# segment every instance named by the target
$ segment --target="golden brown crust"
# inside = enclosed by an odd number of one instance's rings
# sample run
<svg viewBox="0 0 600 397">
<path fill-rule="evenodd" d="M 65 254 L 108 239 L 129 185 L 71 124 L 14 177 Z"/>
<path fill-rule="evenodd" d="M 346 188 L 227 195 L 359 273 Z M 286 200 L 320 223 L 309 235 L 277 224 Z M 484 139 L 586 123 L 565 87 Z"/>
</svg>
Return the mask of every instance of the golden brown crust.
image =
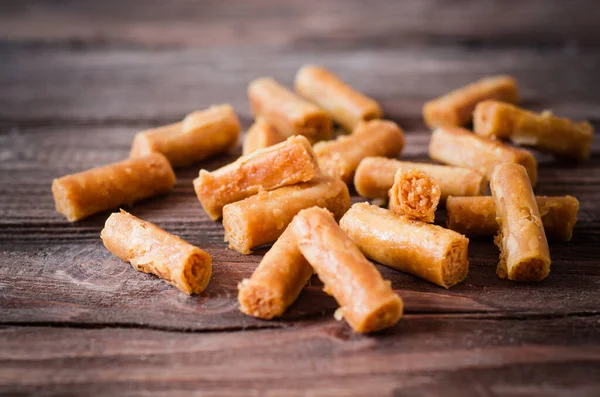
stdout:
<svg viewBox="0 0 600 397">
<path fill-rule="evenodd" d="M 439 186 L 435 180 L 427 173 L 414 169 L 399 169 L 396 173 L 394 183 L 390 191 L 389 209 L 397 215 L 403 215 L 411 219 L 431 223 L 434 221 L 435 213 L 440 200 L 441 191 Z"/>
<path fill-rule="evenodd" d="M 243 156 L 248 155 L 257 150 L 271 146 L 284 141 L 285 139 L 276 129 L 273 125 L 269 123 L 263 118 L 259 116 L 247 132 L 244 138 L 243 145 Z"/>
</svg>

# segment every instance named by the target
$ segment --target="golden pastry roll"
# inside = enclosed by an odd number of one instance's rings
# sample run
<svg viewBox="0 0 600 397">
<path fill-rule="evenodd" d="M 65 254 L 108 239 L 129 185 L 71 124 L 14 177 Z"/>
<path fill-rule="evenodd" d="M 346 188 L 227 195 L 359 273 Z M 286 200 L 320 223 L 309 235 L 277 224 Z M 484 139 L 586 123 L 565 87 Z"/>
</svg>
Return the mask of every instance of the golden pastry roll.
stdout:
<svg viewBox="0 0 600 397">
<path fill-rule="evenodd" d="M 498 277 L 518 281 L 541 281 L 549 275 L 551 261 L 548 245 L 539 209 L 528 177 L 525 168 L 518 164 L 508 163 L 497 166 L 490 179 L 490 186 L 496 209 L 496 220 L 498 224 L 498 234 L 495 239 L 495 243 L 500 249 L 500 256 L 497 271 Z"/>
<path fill-rule="evenodd" d="M 138 271 L 154 274 L 187 294 L 195 294 L 200 293 L 206 288 L 212 273 L 212 259 L 208 253 L 195 246 L 149 222 L 140 219 L 122 210 L 120 213 L 113 213 L 107 220 L 101 234 L 102 241 L 109 251 L 121 259 L 130 263 Z"/>
<path fill-rule="evenodd" d="M 359 122 L 374 119 L 381 118 L 383 114 L 381 107 L 376 101 L 355 90 L 350 86 L 341 80 L 333 73 L 324 67 L 313 65 L 305 65 L 297 73 L 295 79 L 295 89 L 300 95 L 317 104 L 329 112 L 334 120 L 349 131 L 353 130 Z"/>
<path fill-rule="evenodd" d="M 593 135 L 593 127 L 587 122 L 576 122 L 563 118 L 556 117 L 547 111 L 540 114 L 525 110 L 510 104 L 494 101 L 483 101 L 476 106 L 474 114 L 474 132 L 479 135 L 494 138 L 507 138 L 516 144 L 535 147 L 540 150 L 552 153 L 556 155 L 583 161 L 589 157 Z"/>
<path fill-rule="evenodd" d="M 413 169 L 425 172 L 435 179 L 440 188 L 440 202 L 444 202 L 449 195 L 472 196 L 477 196 L 482 194 L 487 187 L 487 179 L 483 173 L 469 168 L 411 162 L 402 161 L 381 157 L 367 157 L 360 162 L 354 177 L 354 185 L 359 195 L 374 199 L 388 199 L 388 194 L 393 185 L 396 173 L 400 169 Z"/>
<path fill-rule="evenodd" d="M 454 231 L 435 225 L 410 219 L 406 217 L 395 214 L 388 210 L 366 203 L 357 203 L 343 216 L 340 222 L 341 227 L 367 257 L 382 264 L 419 277 L 445 288 L 449 288 L 464 280 L 467 275 L 469 266 L 468 257 L 468 238 Z"/>
<path fill-rule="evenodd" d="M 300 211 L 290 225 L 294 233 L 299 250 L 313 268 L 324 285 L 324 291 L 334 297 L 340 306 L 336 314 L 336 319 L 344 318 L 355 331 L 362 333 L 372 332 L 396 325 L 402 314 L 403 308 L 402 299 L 391 289 L 391 283 L 383 278 L 373 264 L 369 262 L 352 241 L 340 228 L 329 211 L 318 206 Z"/>
<path fill-rule="evenodd" d="M 494 236 L 498 231 L 498 225 L 496 221 L 496 213 L 494 201 L 491 196 L 478 196 L 476 197 L 449 197 L 446 204 L 447 214 L 447 227 L 469 237 Z M 578 200 L 572 196 L 553 197 L 541 196 L 536 196 L 536 202 L 538 206 L 547 238 L 557 241 L 569 241 L 572 237 L 573 230 L 576 223 L 579 206 Z"/>
<path fill-rule="evenodd" d="M 130 157 L 139 157 L 155 152 L 165 155 L 174 167 L 180 167 L 187 166 L 218 154 L 227 152 L 236 146 L 241 128 L 238 118 L 230 105 L 217 105 L 204 110 L 190 113 L 180 122 L 139 132 L 135 135 L 131 151 Z"/>
<path fill-rule="evenodd" d="M 426 103 L 423 108 L 423 116 L 427 125 L 431 128 L 446 126 L 463 126 L 471 122 L 473 115 L 473 111 L 478 103 L 485 100 L 495 100 L 510 103 L 516 103 L 518 100 L 518 91 L 517 84 L 514 78 L 503 75 L 485 78 L 453 91 L 441 97 Z"/>
<path fill-rule="evenodd" d="M 248 88 L 248 95 L 252 111 L 255 117 L 263 117 L 276 128 L 278 132 L 287 137 L 295 135 L 304 135 L 312 142 L 331 138 L 332 131 L 332 119 L 326 111 L 300 97 L 284 87 L 271 78 L 260 78 L 251 82 Z"/>
<path fill-rule="evenodd" d="M 76 221 L 105 210 L 113 209 L 122 205 L 130 205 L 140 200 L 169 192 L 175 184 L 175 175 L 167 158 L 157 152 L 146 156 L 126 160 L 54 179 L 52 185 L 52 191 L 57 211 L 66 216 L 69 221 Z"/>
<path fill-rule="evenodd" d="M 294 136 L 279 144 L 255 151 L 249 155 L 241 157 L 234 162 L 212 172 L 201 169 L 198 177 L 193 182 L 195 191 L 205 211 L 212 219 L 217 220 L 222 216 L 222 210 L 225 205 L 242 200 L 257 193 L 262 190 L 273 190 L 281 187 L 311 180 L 319 173 L 318 163 L 309 141 L 304 136 Z"/>
<path fill-rule="evenodd" d="M 313 146 L 322 171 L 331 176 L 340 178 L 346 183 L 351 183 L 357 167 L 363 158 L 370 156 L 396 157 L 402 151 L 404 144 L 404 137 L 402 129 L 395 122 L 378 119 L 359 123 L 351 135 L 341 136 L 335 140 L 320 142 Z"/>
<path fill-rule="evenodd" d="M 240 311 L 248 315 L 268 320 L 282 315 L 285 311 L 296 299 L 313 274 L 313 269 L 298 249 L 293 232 L 289 226 L 265 255 L 249 280 L 244 278 L 238 285 L 238 299 L 240 306 Z"/>
<path fill-rule="evenodd" d="M 398 215 L 403 215 L 411 219 L 431 223 L 434 221 L 435 213 L 440 200 L 441 190 L 436 181 L 426 172 L 414 169 L 399 169 L 396 173 L 394 183 L 389 192 L 389 209 L 394 213 Z"/>
<path fill-rule="evenodd" d="M 320 176 L 310 181 L 269 191 L 264 191 L 240 201 L 226 205 L 223 209 L 223 224 L 225 231 L 225 241 L 229 242 L 230 247 L 243 254 L 250 254 L 252 248 L 272 243 L 280 236 L 296 214 L 301 210 L 315 206 L 323 207 L 331 211 L 338 220 L 350 208 L 350 196 L 347 186 L 340 179 L 327 176 Z"/>
<path fill-rule="evenodd" d="M 247 155 L 259 149 L 261 149 L 280 143 L 286 139 L 276 130 L 274 126 L 262 118 L 260 116 L 252 125 L 247 132 L 244 138 L 243 145 L 243 155 Z"/>
<path fill-rule="evenodd" d="M 490 178 L 495 167 L 500 164 L 507 163 L 516 163 L 525 167 L 533 186 L 537 183 L 537 161 L 531 152 L 524 149 L 515 148 L 498 141 L 476 135 L 465 129 L 454 127 L 443 127 L 435 130 L 431 137 L 429 148 L 429 157 L 440 162 L 456 166 L 467 167 L 480 171 Z"/>
</svg>

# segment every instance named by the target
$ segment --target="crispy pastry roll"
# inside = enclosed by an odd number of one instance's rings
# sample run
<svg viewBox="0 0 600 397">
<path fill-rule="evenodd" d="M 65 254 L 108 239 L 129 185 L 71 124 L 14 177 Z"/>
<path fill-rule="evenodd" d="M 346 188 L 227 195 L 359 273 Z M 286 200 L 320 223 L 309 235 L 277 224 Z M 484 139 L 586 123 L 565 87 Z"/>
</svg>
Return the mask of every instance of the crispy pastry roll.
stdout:
<svg viewBox="0 0 600 397">
<path fill-rule="evenodd" d="M 243 145 L 243 155 L 247 155 L 259 149 L 262 149 L 284 141 L 285 139 L 275 128 L 275 127 L 262 118 L 260 116 L 252 125 L 247 132 L 244 138 Z"/>
<path fill-rule="evenodd" d="M 456 90 L 434 100 L 427 102 L 423 108 L 423 114 L 426 124 L 431 128 L 446 126 L 463 126 L 469 123 L 472 119 L 474 110 L 478 102 L 491 99 L 503 102 L 514 103 L 518 102 L 518 93 L 516 80 L 509 76 L 496 76 L 482 79 L 478 81 Z"/>
<path fill-rule="evenodd" d="M 515 148 L 494 140 L 476 135 L 465 129 L 454 127 L 437 128 L 432 134 L 429 147 L 429 154 L 432 159 L 451 165 L 473 168 L 485 174 L 489 178 L 497 165 L 505 163 L 516 163 L 525 167 L 533 186 L 537 183 L 537 163 L 532 153 L 526 150 Z"/>
<path fill-rule="evenodd" d="M 389 192 L 389 209 L 396 214 L 405 216 L 411 219 L 432 223 L 434 221 L 435 213 L 440 200 L 441 190 L 436 181 L 428 173 L 414 169 L 400 169 L 396 172 L 394 184 Z"/>
<path fill-rule="evenodd" d="M 210 279 L 212 271 L 212 259 L 208 253 L 171 234 L 151 223 L 142 220 L 122 210 L 120 213 L 113 213 L 107 220 L 101 235 L 104 244 L 109 251 L 121 259 L 130 263 L 136 270 L 156 275 L 187 294 L 200 293 L 205 289 Z"/>
<path fill-rule="evenodd" d="M 281 316 L 284 312 L 296 299 L 313 274 L 313 269 L 300 252 L 292 230 L 289 226 L 265 255 L 249 280 L 245 278 L 238 286 L 238 299 L 241 311 L 248 315 L 264 319 L 270 319 Z"/>
<path fill-rule="evenodd" d="M 251 82 L 248 88 L 248 95 L 252 111 L 256 117 L 263 117 L 276 128 L 278 132 L 287 137 L 295 135 L 304 135 L 312 142 L 331 138 L 332 131 L 332 120 L 326 111 L 300 97 L 279 84 L 273 78 L 260 78 Z"/>
<path fill-rule="evenodd" d="M 200 170 L 199 177 L 194 180 L 194 188 L 200 202 L 207 213 L 212 219 L 217 220 L 222 216 L 222 209 L 227 204 L 235 202 L 258 193 L 262 190 L 273 190 L 283 186 L 290 185 L 311 180 L 320 172 L 315 155 L 309 142 L 304 136 L 294 136 L 279 144 L 256 151 L 247 156 L 243 156 L 234 162 L 212 172 Z"/>
<path fill-rule="evenodd" d="M 331 214 L 325 209 L 315 207 L 300 211 L 291 224 L 299 250 L 311 265 L 324 285 L 324 291 L 334 297 L 340 306 L 336 314 L 336 318 L 343 317 L 355 331 L 363 333 L 375 331 L 395 325 L 402 314 L 403 307 L 401 298 L 392 290 L 390 282 L 384 279 L 374 265 L 368 261 L 352 241 L 340 228 Z"/>
<path fill-rule="evenodd" d="M 159 153 L 154 153 L 146 156 L 127 160 L 95 168 L 82 172 L 65 176 L 53 180 L 52 189 L 57 211 L 66 216 L 70 222 L 79 220 L 101 211 L 109 210 L 122 205 L 130 205 L 139 200 L 166 193 L 175 185 L 175 175 L 167 159 Z"/>
<path fill-rule="evenodd" d="M 364 203 L 357 203 L 343 216 L 340 222 L 341 227 L 368 258 L 388 266 L 417 276 L 445 288 L 449 288 L 464 280 L 468 272 L 468 239 L 459 233 L 431 224 L 412 220 L 406 217 L 395 214 L 388 210 Z"/>
<path fill-rule="evenodd" d="M 264 191 L 240 201 L 226 205 L 223 209 L 223 224 L 225 231 L 225 241 L 229 242 L 230 247 L 243 254 L 250 254 L 252 248 L 266 244 L 273 243 L 280 236 L 296 214 L 303 209 L 317 206 L 325 208 L 332 212 L 338 221 L 350 206 L 350 198 L 347 186 L 340 179 L 327 176 L 321 176 L 307 182 L 281 188 L 271 191 Z"/>
<path fill-rule="evenodd" d="M 449 197 L 446 204 L 447 214 L 447 227 L 469 237 L 494 236 L 498 231 L 498 225 L 496 221 L 496 213 L 494 201 L 491 196 L 479 196 L 475 197 Z M 576 223 L 579 206 L 578 200 L 572 196 L 555 197 L 535 196 L 547 238 L 557 241 L 568 241 L 572 238 L 573 229 Z"/>
<path fill-rule="evenodd" d="M 581 122 L 577 123 L 567 119 L 555 117 L 548 111 L 539 114 L 521 109 L 513 105 L 495 101 L 483 101 L 476 106 L 474 114 L 474 132 L 480 135 L 495 138 L 507 138 L 517 144 L 535 147 L 543 151 L 578 160 L 583 160 L 589 157 L 593 135 L 593 127 L 587 122 Z"/>
<path fill-rule="evenodd" d="M 496 208 L 496 220 L 498 224 L 498 234 L 494 240 L 500 249 L 500 257 L 497 269 L 498 277 L 518 281 L 541 281 L 549 274 L 551 261 L 545 233 L 540 214 L 525 167 L 512 163 L 498 165 L 491 176 L 490 185 Z"/>
<path fill-rule="evenodd" d="M 481 195 L 487 186 L 487 180 L 484 174 L 475 170 L 468 168 L 420 163 L 402 161 L 380 157 L 367 157 L 360 162 L 354 178 L 354 186 L 360 195 L 373 199 L 387 199 L 389 191 L 392 187 L 398 169 L 413 169 L 425 172 L 431 176 L 438 184 L 440 188 L 440 202 L 445 202 L 446 198 L 451 195 L 472 196 Z"/>
<path fill-rule="evenodd" d="M 189 114 L 180 122 L 140 132 L 135 135 L 131 151 L 131 157 L 143 156 L 153 152 L 159 152 L 166 156 L 174 167 L 187 166 L 204 159 L 228 151 L 236 146 L 240 131 L 240 123 L 231 105 L 217 105 L 202 111 L 196 111 Z"/>
<path fill-rule="evenodd" d="M 341 178 L 346 183 L 351 183 L 354 176 L 355 171 L 362 159 L 369 156 L 395 157 L 402 151 L 404 144 L 404 137 L 401 128 L 394 122 L 382 120 L 373 120 L 359 123 L 351 135 L 341 136 L 335 140 L 317 143 L 314 147 L 321 169 L 328 175 Z"/>
<path fill-rule="evenodd" d="M 349 131 L 353 130 L 359 122 L 383 117 L 382 109 L 379 104 L 374 100 L 355 90 L 347 84 L 340 80 L 335 74 L 323 67 L 314 65 L 306 65 L 297 72 L 295 80 L 295 89 L 300 95 L 317 104 L 329 112 L 334 120 Z"/>
</svg>

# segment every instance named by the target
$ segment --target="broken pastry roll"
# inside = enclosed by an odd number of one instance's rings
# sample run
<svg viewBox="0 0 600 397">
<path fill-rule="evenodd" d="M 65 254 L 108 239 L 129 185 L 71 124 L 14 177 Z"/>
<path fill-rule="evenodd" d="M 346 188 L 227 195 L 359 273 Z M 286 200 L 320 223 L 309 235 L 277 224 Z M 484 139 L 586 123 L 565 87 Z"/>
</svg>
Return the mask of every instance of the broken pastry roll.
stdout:
<svg viewBox="0 0 600 397">
<path fill-rule="evenodd" d="M 449 197 L 446 203 L 447 215 L 447 227 L 469 237 L 475 237 L 494 236 L 498 231 L 498 225 L 496 221 L 496 211 L 493 196 L 477 196 L 475 197 Z M 578 200 L 572 196 L 554 197 L 536 196 L 536 202 L 538 206 L 547 238 L 557 241 L 567 241 L 571 239 L 574 227 L 576 223 L 579 206 Z"/>
<path fill-rule="evenodd" d="M 247 155 L 259 149 L 262 149 L 284 141 L 285 139 L 275 128 L 275 127 L 262 118 L 260 116 L 252 125 L 247 132 L 244 138 L 243 145 L 243 155 Z"/>
<path fill-rule="evenodd" d="M 507 138 L 517 144 L 535 147 L 540 150 L 552 153 L 559 156 L 567 157 L 578 160 L 583 160 L 589 157 L 593 135 L 593 127 L 587 122 L 581 122 L 577 123 L 567 119 L 555 117 L 549 111 L 539 114 L 521 109 L 513 105 L 495 101 L 485 101 L 478 104 L 474 113 L 474 132 L 479 135 L 494 138 Z"/>
<path fill-rule="evenodd" d="M 379 104 L 374 100 L 355 90 L 347 84 L 340 80 L 335 74 L 323 67 L 312 65 L 306 65 L 297 72 L 295 80 L 295 89 L 300 95 L 317 104 L 329 112 L 335 121 L 349 131 L 353 130 L 359 122 L 383 117 L 382 110 Z"/>
<path fill-rule="evenodd" d="M 534 187 L 537 181 L 537 163 L 532 153 L 526 150 L 515 148 L 494 140 L 476 135 L 465 129 L 454 127 L 443 127 L 435 130 L 431 137 L 429 148 L 429 156 L 433 159 L 447 164 L 471 168 L 486 174 L 489 179 L 496 165 L 507 163 L 516 163 L 524 166 Z"/>
<path fill-rule="evenodd" d="M 167 157 L 173 167 L 180 167 L 187 166 L 218 154 L 227 152 L 236 146 L 240 131 L 240 123 L 231 105 L 217 105 L 204 110 L 190 113 L 180 122 L 139 132 L 135 135 L 131 151 L 130 157 L 139 157 L 155 152 L 159 152 Z"/>
<path fill-rule="evenodd" d="M 166 193 L 171 190 L 175 183 L 175 175 L 168 160 L 162 154 L 154 153 L 146 156 L 126 160 L 55 179 L 52 184 L 52 189 L 57 211 L 66 216 L 69 221 L 73 222 L 99 212 L 130 204 L 143 199 Z"/>
<path fill-rule="evenodd" d="M 446 229 L 436 225 L 412 220 L 404 216 L 397 215 L 388 210 L 365 203 L 357 203 L 343 216 L 340 222 L 340 226 L 368 258 L 390 267 L 419 277 L 445 288 L 449 288 L 464 280 L 467 275 L 469 266 L 468 257 L 468 238 L 454 231 Z"/>
<path fill-rule="evenodd" d="M 469 168 L 401 161 L 382 157 L 367 157 L 361 161 L 355 173 L 354 185 L 359 195 L 374 199 L 388 200 L 388 194 L 393 185 L 396 173 L 400 169 L 414 169 L 427 173 L 436 181 L 440 188 L 440 202 L 445 202 L 446 198 L 451 195 L 472 196 L 481 195 L 487 186 L 487 179 L 483 173 Z"/>
<path fill-rule="evenodd" d="M 260 78 L 251 82 L 248 88 L 248 95 L 252 111 L 255 117 L 263 117 L 276 128 L 278 132 L 287 137 L 295 135 L 304 135 L 312 142 L 329 139 L 332 133 L 332 120 L 326 111 L 300 97 L 279 84 L 273 78 Z"/>
<path fill-rule="evenodd" d="M 223 209 L 223 224 L 225 231 L 225 241 L 229 242 L 230 247 L 243 254 L 250 254 L 252 248 L 267 244 L 272 243 L 280 236 L 296 214 L 301 210 L 315 206 L 323 207 L 331 211 L 338 221 L 350 206 L 350 197 L 347 185 L 337 178 L 326 176 L 320 176 L 310 181 L 269 191 L 264 191 L 240 201 L 226 205 Z"/>
<path fill-rule="evenodd" d="M 156 275 L 187 294 L 195 294 L 200 293 L 206 288 L 212 273 L 212 259 L 208 253 L 176 236 L 171 234 L 151 223 L 142 220 L 122 210 L 120 213 L 113 213 L 107 220 L 101 234 L 102 241 L 109 251 L 121 259 L 130 263 L 136 270 Z"/>
<path fill-rule="evenodd" d="M 238 299 L 240 306 L 240 311 L 248 315 L 268 320 L 282 315 L 285 311 L 296 299 L 313 274 L 313 269 L 298 249 L 293 232 L 289 226 L 265 255 L 249 279 L 244 279 L 238 285 Z"/>
<path fill-rule="evenodd" d="M 335 140 L 320 142 L 313 146 L 322 171 L 331 176 L 340 178 L 346 183 L 351 183 L 357 167 L 363 158 L 370 156 L 396 157 L 402 150 L 404 145 L 404 136 L 400 127 L 392 121 L 380 120 L 373 120 L 359 123 L 351 135 L 341 136 Z"/>
<path fill-rule="evenodd" d="M 315 207 L 300 211 L 290 225 L 293 231 L 300 251 L 310 264 L 324 284 L 324 291 L 334 297 L 340 306 L 336 314 L 336 318 L 343 317 L 355 331 L 363 333 L 371 332 L 393 326 L 401 317 L 403 309 L 402 300 L 392 289 L 389 281 L 384 280 L 373 264 L 368 261 L 352 241 L 340 228 L 331 214 L 325 209 Z"/>
<path fill-rule="evenodd" d="M 294 136 L 279 144 L 255 151 L 249 155 L 241 157 L 234 162 L 212 172 L 201 170 L 198 177 L 193 182 L 195 191 L 205 211 L 212 219 L 217 220 L 222 216 L 222 210 L 225 205 L 238 201 L 255 194 L 262 190 L 273 190 L 283 186 L 290 185 L 311 180 L 320 172 L 315 155 L 308 140 L 302 136 Z"/>
<path fill-rule="evenodd" d="M 551 261 L 546 237 L 540 214 L 526 170 L 519 164 L 510 163 L 497 166 L 491 176 L 490 185 L 496 209 L 496 220 L 498 224 L 498 234 L 495 239 L 495 243 L 500 249 L 500 257 L 497 269 L 498 277 L 518 281 L 541 281 L 549 275 Z"/>
<path fill-rule="evenodd" d="M 479 102 L 486 100 L 495 100 L 503 102 L 514 103 L 518 102 L 518 92 L 516 80 L 509 76 L 496 76 L 482 79 L 478 81 L 456 90 L 434 100 L 427 102 L 423 108 L 423 116 L 427 125 L 431 128 L 446 126 L 463 126 L 469 123 L 472 119 L 474 109 Z"/>
<path fill-rule="evenodd" d="M 440 200 L 440 188 L 436 181 L 427 173 L 414 169 L 400 169 L 396 172 L 394 184 L 389 192 L 389 209 L 396 214 L 405 216 L 411 219 L 432 223 L 434 221 L 435 213 Z"/>
</svg>

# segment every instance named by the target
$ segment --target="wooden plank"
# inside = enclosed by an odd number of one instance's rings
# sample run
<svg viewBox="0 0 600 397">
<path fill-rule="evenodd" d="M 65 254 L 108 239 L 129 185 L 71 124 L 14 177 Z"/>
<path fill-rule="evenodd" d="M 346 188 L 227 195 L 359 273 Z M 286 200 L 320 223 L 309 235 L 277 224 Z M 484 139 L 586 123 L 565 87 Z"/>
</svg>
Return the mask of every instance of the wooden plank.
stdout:
<svg viewBox="0 0 600 397">
<path fill-rule="evenodd" d="M 494 319 L 417 316 L 408 315 L 396 327 L 377 335 L 363 336 L 352 333 L 345 324 L 331 320 L 307 321 L 305 326 L 283 330 L 268 330 L 195 334 L 133 329 L 87 329 L 16 327 L 0 330 L 0 387 L 6 394 L 99 395 L 147 395 L 151 394 L 231 396 L 254 395 L 298 396 L 315 394 L 331 396 L 396 395 L 440 395 L 461 396 L 506 395 L 550 396 L 597 395 L 600 391 L 600 349 L 597 344 L 598 316 L 537 319 Z"/>
<path fill-rule="evenodd" d="M 321 1 L 283 2 L 275 0 L 235 1 L 204 1 L 200 3 L 190 0 L 163 2 L 158 0 L 146 1 L 74 1 L 58 2 L 48 0 L 22 1 L 3 1 L 0 16 L 0 34 L 4 39 L 31 42 L 69 42 L 76 46 L 112 45 L 191 46 L 213 47 L 225 45 L 267 45 L 317 47 L 331 46 L 366 47 L 422 43 L 457 42 L 504 44 L 595 45 L 599 44 L 598 25 L 600 13 L 593 0 L 577 0 L 566 2 L 558 0 L 463 1 L 451 2 L 440 0 L 410 0 L 399 2 L 391 0 L 361 1 Z"/>
</svg>

